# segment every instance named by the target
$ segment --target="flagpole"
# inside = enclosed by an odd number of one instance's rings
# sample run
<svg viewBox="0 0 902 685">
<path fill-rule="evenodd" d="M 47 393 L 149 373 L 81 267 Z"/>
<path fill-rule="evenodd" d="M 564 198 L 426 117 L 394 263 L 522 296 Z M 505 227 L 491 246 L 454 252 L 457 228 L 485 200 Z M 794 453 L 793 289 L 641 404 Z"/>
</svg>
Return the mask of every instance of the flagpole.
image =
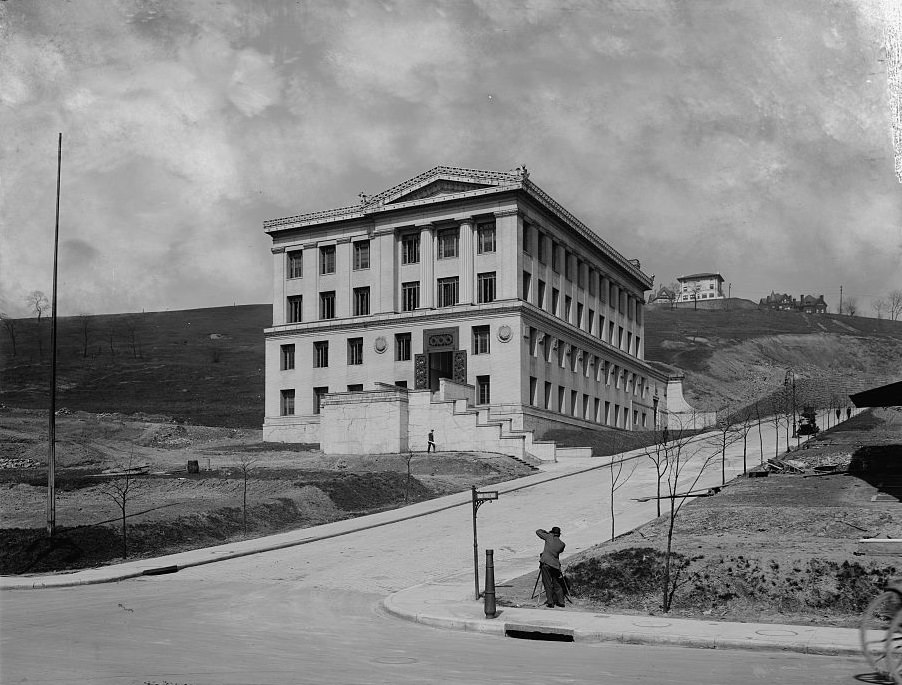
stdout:
<svg viewBox="0 0 902 685">
<path fill-rule="evenodd" d="M 51 379 L 49 412 L 48 459 L 47 533 L 49 537 L 53 536 L 56 524 L 55 479 L 55 413 L 56 395 L 57 335 L 57 285 L 58 263 L 59 223 L 62 133 L 60 131 L 58 142 L 58 167 L 56 205 L 56 216 L 54 240 L 51 325 Z"/>
</svg>

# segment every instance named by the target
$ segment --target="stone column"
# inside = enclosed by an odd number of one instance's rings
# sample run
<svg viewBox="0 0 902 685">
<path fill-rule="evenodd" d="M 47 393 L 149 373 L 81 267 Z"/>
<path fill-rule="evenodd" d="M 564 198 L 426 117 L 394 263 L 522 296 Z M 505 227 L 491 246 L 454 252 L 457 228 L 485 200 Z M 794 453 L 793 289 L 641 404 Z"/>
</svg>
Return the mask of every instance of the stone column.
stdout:
<svg viewBox="0 0 902 685">
<path fill-rule="evenodd" d="M 420 303 L 421 308 L 434 308 L 435 285 L 434 268 L 435 251 L 434 246 L 435 228 L 433 224 L 428 224 L 420 227 L 421 298 Z"/>
<path fill-rule="evenodd" d="M 352 297 L 351 278 L 352 268 L 351 243 L 350 238 L 341 238 L 336 241 L 335 267 L 336 291 L 335 300 L 336 318 L 350 317 L 352 313 Z"/>
<path fill-rule="evenodd" d="M 286 299 L 286 277 L 285 268 L 286 256 L 284 247 L 274 247 L 270 249 L 274 258 L 273 283 L 273 304 L 272 321 L 273 325 L 279 325 L 285 323 Z"/>
<path fill-rule="evenodd" d="M 475 283 L 474 262 L 474 222 L 472 218 L 462 219 L 459 230 L 460 238 L 460 271 L 459 304 L 472 304 L 474 300 Z"/>
</svg>

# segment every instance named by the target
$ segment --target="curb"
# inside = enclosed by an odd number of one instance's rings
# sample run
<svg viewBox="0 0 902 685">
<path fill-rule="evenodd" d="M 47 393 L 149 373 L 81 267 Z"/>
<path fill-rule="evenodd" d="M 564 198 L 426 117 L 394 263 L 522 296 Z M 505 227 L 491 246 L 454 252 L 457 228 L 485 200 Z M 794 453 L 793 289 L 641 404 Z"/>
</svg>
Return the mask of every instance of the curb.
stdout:
<svg viewBox="0 0 902 685">
<path fill-rule="evenodd" d="M 702 649 L 724 649 L 750 651 L 778 651 L 823 656 L 861 656 L 860 646 L 843 644 L 812 644 L 807 641 L 781 641 L 751 638 L 717 638 L 671 633 L 654 634 L 615 629 L 601 630 L 569 627 L 564 620 L 553 626 L 540 623 L 531 623 L 527 620 L 510 620 L 459 618 L 407 610 L 397 605 L 393 598 L 407 591 L 401 591 L 382 599 L 381 607 L 393 617 L 436 628 L 486 634 L 506 637 L 508 630 L 572 635 L 574 643 L 598 643 L 607 642 L 637 645 L 663 645 Z M 561 619 L 564 612 L 555 612 L 556 618 Z"/>
</svg>

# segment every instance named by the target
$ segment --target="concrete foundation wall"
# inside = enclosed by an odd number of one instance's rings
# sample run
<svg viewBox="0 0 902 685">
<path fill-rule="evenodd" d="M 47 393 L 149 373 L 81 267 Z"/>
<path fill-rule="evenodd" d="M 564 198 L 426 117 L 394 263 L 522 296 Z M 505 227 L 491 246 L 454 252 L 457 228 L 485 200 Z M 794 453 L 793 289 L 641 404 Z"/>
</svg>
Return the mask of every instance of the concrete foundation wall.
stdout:
<svg viewBox="0 0 902 685">
<path fill-rule="evenodd" d="M 396 388 L 350 393 L 329 393 L 323 400 L 320 426 L 322 438 L 321 443 L 324 453 L 329 454 L 405 453 L 408 449 L 408 399 L 406 389 Z"/>
</svg>

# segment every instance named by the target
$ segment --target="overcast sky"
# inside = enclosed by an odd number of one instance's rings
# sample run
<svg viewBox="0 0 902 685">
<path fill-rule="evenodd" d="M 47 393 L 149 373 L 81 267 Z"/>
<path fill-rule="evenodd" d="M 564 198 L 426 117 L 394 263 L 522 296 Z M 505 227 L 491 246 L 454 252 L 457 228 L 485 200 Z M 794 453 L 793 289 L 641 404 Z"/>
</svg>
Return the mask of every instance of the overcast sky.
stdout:
<svg viewBox="0 0 902 685">
<path fill-rule="evenodd" d="M 599 0 L 592 2 L 473 0 L 386 2 L 88 1 L 27 2 L 0 1 L 0 310 L 24 316 L 27 292 L 51 290 L 58 131 L 63 133 L 59 298 L 60 314 L 165 310 L 271 301 L 271 256 L 263 220 L 352 204 L 360 192 L 374 194 L 440 164 L 503 171 L 527 164 L 531 179 L 662 284 L 694 271 L 720 271 L 735 295 L 756 300 L 772 291 L 823 294 L 833 310 L 841 287 L 861 304 L 902 285 L 902 187 L 894 175 L 880 0 Z"/>
</svg>

